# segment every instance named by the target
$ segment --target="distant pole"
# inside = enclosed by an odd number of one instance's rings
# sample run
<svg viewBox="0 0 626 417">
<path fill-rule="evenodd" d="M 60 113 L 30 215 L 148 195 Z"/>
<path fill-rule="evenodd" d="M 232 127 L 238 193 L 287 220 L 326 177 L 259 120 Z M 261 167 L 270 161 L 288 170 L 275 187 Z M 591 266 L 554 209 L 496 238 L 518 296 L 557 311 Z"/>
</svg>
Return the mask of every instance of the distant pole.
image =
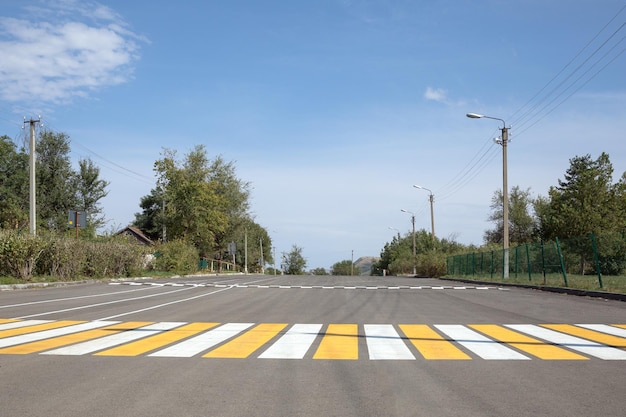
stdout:
<svg viewBox="0 0 626 417">
<path fill-rule="evenodd" d="M 247 234 L 247 229 L 245 229 L 244 240 L 244 256 L 245 260 L 244 261 L 244 270 L 245 274 L 248 274 L 248 253 Z"/>
<path fill-rule="evenodd" d="M 30 150 L 29 160 L 30 182 L 30 202 L 29 225 L 30 232 L 32 235 L 36 235 L 36 185 L 35 166 L 36 160 L 35 137 L 35 124 L 41 121 L 31 119 L 23 123 L 29 123 L 30 127 Z"/>
<path fill-rule="evenodd" d="M 401 209 L 401 211 L 410 215 L 411 215 L 412 230 L 413 246 L 413 275 L 415 276 L 417 275 L 416 268 L 417 263 L 416 252 L 416 245 L 415 224 L 415 213 L 409 211 L 404 209 Z"/>
<path fill-rule="evenodd" d="M 261 271 L 263 275 L 264 273 L 264 267 L 263 250 L 263 240 L 261 237 L 260 242 L 260 246 L 261 256 L 260 260 L 261 264 Z"/>
<path fill-rule="evenodd" d="M 354 274 L 354 250 L 352 250 L 351 261 L 352 262 L 351 265 L 351 276 L 355 275 Z"/>
</svg>

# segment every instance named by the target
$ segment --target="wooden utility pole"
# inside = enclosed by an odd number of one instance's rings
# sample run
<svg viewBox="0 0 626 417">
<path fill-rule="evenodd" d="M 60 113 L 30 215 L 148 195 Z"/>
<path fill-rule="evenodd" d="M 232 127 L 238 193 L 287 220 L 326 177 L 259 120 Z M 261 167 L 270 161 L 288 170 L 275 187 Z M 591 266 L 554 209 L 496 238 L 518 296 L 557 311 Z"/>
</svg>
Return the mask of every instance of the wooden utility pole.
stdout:
<svg viewBox="0 0 626 417">
<path fill-rule="evenodd" d="M 35 139 L 35 124 L 41 122 L 40 118 L 37 120 L 31 119 L 27 121 L 25 119 L 24 124 L 29 123 L 30 127 L 30 144 L 29 148 L 30 152 L 29 159 L 30 185 L 30 202 L 29 225 L 31 235 L 36 235 L 36 198 L 35 165 L 36 160 Z"/>
</svg>

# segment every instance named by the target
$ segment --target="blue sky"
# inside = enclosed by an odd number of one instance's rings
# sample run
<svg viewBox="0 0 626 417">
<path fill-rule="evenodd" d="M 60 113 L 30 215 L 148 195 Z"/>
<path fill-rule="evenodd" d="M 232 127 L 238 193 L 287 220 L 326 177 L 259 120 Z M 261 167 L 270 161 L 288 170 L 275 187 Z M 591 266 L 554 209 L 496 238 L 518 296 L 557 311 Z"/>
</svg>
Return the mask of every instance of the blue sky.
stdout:
<svg viewBox="0 0 626 417">
<path fill-rule="evenodd" d="M 511 128 L 508 157 L 509 185 L 530 188 L 533 196 L 543 195 L 564 176 L 571 157 L 608 152 L 615 169 L 615 182 L 626 170 L 626 116 L 625 3 L 621 0 L 318 0 L 108 1 L 48 0 L 0 1 L 0 132 L 22 142 L 22 120 L 41 115 L 47 128 L 70 135 L 73 161 L 89 156 L 101 169 L 101 176 L 110 182 L 109 193 L 102 203 L 110 230 L 127 225 L 139 210 L 139 201 L 154 185 L 153 165 L 164 148 L 176 149 L 182 156 L 198 144 L 205 145 L 210 156 L 236 162 L 238 177 L 252 184 L 252 211 L 257 222 L 269 231 L 278 254 L 298 244 L 311 267 L 326 267 L 352 256 L 377 256 L 398 228 L 404 234 L 411 229 L 409 210 L 416 214 L 416 229 L 430 229 L 429 193 L 412 187 L 417 183 L 433 191 L 436 236 L 481 245 L 493 193 L 502 187 L 501 147 L 491 140 L 498 135 L 499 121 L 464 117 L 470 111 L 504 119 Z"/>
</svg>

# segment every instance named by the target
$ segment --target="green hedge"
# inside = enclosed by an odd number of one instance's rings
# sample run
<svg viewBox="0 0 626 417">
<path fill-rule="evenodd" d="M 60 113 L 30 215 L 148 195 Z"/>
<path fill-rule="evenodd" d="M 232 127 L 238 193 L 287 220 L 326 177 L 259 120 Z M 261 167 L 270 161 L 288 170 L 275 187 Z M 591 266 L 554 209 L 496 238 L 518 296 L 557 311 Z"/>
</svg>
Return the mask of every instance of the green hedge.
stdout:
<svg viewBox="0 0 626 417">
<path fill-rule="evenodd" d="M 109 238 L 98 240 L 86 240 L 57 236 L 34 236 L 22 233 L 0 231 L 0 276 L 7 276 L 30 282 L 34 276 L 52 277 L 64 280 L 70 280 L 88 277 L 98 278 L 105 277 L 122 277 L 135 276 L 143 271 L 146 261 L 146 255 L 152 249 L 129 242 L 122 238 Z"/>
</svg>

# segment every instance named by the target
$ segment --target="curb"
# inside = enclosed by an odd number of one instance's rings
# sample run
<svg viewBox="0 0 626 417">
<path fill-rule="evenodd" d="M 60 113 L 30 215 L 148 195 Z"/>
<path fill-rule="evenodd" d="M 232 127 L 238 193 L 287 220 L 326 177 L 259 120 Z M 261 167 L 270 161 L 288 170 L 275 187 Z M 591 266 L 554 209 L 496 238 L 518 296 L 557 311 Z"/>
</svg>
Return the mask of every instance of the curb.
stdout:
<svg viewBox="0 0 626 417">
<path fill-rule="evenodd" d="M 442 280 L 457 281 L 467 283 L 475 283 L 496 285 L 504 287 L 513 287 L 543 291 L 571 295 L 606 299 L 626 302 L 626 294 L 605 292 L 601 291 L 595 291 L 578 289 L 563 287 L 553 287 L 534 285 L 522 284 L 506 283 L 490 281 L 484 281 L 470 280 L 458 278 L 438 278 Z"/>
</svg>

